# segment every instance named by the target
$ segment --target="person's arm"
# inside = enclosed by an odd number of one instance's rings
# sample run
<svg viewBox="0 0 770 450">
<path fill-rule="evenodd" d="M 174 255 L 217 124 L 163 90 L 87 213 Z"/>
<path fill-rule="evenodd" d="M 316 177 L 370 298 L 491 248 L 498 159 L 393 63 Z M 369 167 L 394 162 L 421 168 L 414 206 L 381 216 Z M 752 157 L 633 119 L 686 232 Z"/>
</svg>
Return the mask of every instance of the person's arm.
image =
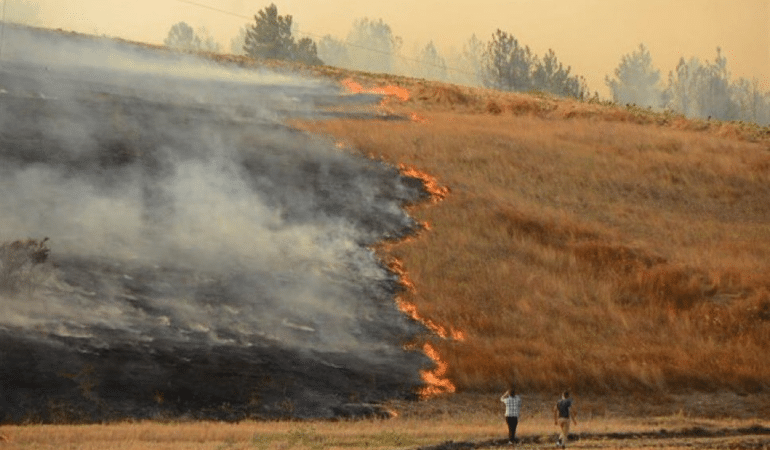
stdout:
<svg viewBox="0 0 770 450">
<path fill-rule="evenodd" d="M 510 396 L 510 390 L 507 390 L 501 397 L 501 401 L 503 401 L 508 397 Z"/>
<path fill-rule="evenodd" d="M 573 423 L 575 425 L 577 425 L 576 417 L 577 415 L 577 408 L 575 407 L 573 407 L 570 415 Z"/>
</svg>

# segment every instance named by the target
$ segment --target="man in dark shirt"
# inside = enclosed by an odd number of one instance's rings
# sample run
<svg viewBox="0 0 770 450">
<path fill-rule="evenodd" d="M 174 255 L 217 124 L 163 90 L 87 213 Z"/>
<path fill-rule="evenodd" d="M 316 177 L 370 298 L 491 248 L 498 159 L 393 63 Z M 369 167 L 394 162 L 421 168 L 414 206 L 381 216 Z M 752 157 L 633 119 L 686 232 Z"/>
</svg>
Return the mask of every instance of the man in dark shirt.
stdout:
<svg viewBox="0 0 770 450">
<path fill-rule="evenodd" d="M 576 418 L 576 410 L 571 412 L 570 410 L 573 404 L 572 400 L 569 396 L 569 392 L 565 391 L 562 395 L 562 397 L 556 404 L 553 409 L 554 415 L 554 423 L 560 427 L 560 435 L 556 445 L 565 449 L 570 429 L 570 419 L 574 425 L 577 425 Z"/>
</svg>

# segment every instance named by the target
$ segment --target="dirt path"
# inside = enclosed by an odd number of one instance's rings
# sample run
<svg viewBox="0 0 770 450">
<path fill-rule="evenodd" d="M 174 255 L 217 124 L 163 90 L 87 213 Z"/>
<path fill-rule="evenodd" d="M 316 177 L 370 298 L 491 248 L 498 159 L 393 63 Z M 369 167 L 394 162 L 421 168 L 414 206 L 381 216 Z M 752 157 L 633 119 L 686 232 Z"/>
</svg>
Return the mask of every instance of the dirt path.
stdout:
<svg viewBox="0 0 770 450">
<path fill-rule="evenodd" d="M 654 430 L 643 432 L 613 433 L 578 433 L 571 436 L 571 448 L 684 448 L 770 449 L 770 428 L 756 425 L 750 427 L 709 429 L 696 427 L 679 430 Z M 432 446 L 420 447 L 414 450 L 449 450 L 472 449 L 489 449 L 509 446 L 507 439 L 493 439 L 479 442 L 458 442 L 450 441 Z M 521 440 L 515 448 L 554 448 L 554 436 L 534 435 L 536 436 L 522 436 Z"/>
</svg>

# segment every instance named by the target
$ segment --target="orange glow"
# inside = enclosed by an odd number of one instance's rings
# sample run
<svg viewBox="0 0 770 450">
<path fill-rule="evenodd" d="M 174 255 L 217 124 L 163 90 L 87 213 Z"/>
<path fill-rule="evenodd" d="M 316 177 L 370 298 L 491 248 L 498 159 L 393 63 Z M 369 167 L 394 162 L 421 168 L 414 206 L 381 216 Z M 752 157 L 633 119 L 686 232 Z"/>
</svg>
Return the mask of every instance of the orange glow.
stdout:
<svg viewBox="0 0 770 450">
<path fill-rule="evenodd" d="M 410 97 L 409 91 L 407 89 L 400 87 L 391 85 L 387 86 L 371 88 L 365 88 L 359 83 L 350 78 L 348 78 L 340 82 L 352 93 L 369 93 L 395 97 L 402 101 L 408 101 Z"/>
<path fill-rule="evenodd" d="M 439 354 L 431 344 L 425 343 L 423 347 L 423 352 L 428 356 L 435 361 L 436 365 L 435 369 L 431 371 L 421 371 L 422 380 L 428 385 L 420 390 L 420 397 L 424 398 L 436 395 L 455 392 L 456 388 L 446 377 L 448 364 L 441 359 Z"/>
<path fill-rule="evenodd" d="M 422 349 L 425 354 L 435 362 L 435 369 L 421 371 L 421 376 L 425 384 L 419 393 L 421 399 L 440 394 L 455 392 L 455 386 L 446 376 L 448 365 L 441 357 L 437 350 L 429 343 L 424 343 Z M 461 331 L 444 327 L 420 314 L 415 303 L 408 300 L 399 294 L 396 299 L 396 304 L 399 309 L 413 319 L 423 324 L 433 333 L 442 339 L 465 340 L 465 334 Z M 446 187 L 440 186 L 434 178 L 427 174 L 407 165 L 401 164 L 398 170 L 404 175 L 420 179 L 431 197 L 431 202 L 437 202 L 446 197 L 449 191 Z M 389 255 L 385 260 L 390 271 L 398 276 L 399 282 L 408 295 L 416 295 L 416 288 L 409 276 L 401 260 Z M 393 254 L 387 250 L 393 243 L 382 243 L 377 246 L 385 254 Z M 402 243 L 408 241 L 412 237 L 405 237 L 398 242 Z M 430 226 L 424 222 L 422 230 L 429 230 Z"/>
<path fill-rule="evenodd" d="M 409 115 L 411 121 L 419 123 L 427 123 L 428 121 L 426 118 L 412 111 Z"/>
<path fill-rule="evenodd" d="M 432 370 L 421 370 L 421 376 L 426 386 L 419 391 L 420 398 L 426 398 L 435 395 L 455 392 L 455 387 L 451 381 L 445 377 L 448 365 L 441 358 L 439 354 L 431 344 L 425 343 L 422 348 L 424 353 L 434 361 L 436 367 Z M 401 296 L 397 296 L 396 303 L 400 310 L 415 320 L 423 324 L 434 333 L 443 339 L 464 340 L 464 333 L 458 330 L 448 329 L 420 315 L 415 304 L 406 300 Z M 389 269 L 398 275 L 400 282 L 408 292 L 415 293 L 415 286 L 409 278 L 400 260 L 392 258 L 388 264 Z"/>
<path fill-rule="evenodd" d="M 401 163 L 398 168 L 403 175 L 420 179 L 422 181 L 425 188 L 430 195 L 433 202 L 437 202 L 446 198 L 449 192 L 449 188 L 444 186 L 439 185 L 439 184 L 435 178 L 411 166 Z"/>
</svg>

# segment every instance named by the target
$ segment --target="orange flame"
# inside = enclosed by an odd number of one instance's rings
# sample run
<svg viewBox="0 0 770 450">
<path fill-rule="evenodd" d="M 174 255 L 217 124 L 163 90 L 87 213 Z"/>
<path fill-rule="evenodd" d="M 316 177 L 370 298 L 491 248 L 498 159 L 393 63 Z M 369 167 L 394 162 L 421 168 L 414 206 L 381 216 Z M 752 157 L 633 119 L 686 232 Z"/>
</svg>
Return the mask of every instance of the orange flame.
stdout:
<svg viewBox="0 0 770 450">
<path fill-rule="evenodd" d="M 423 352 L 435 361 L 436 365 L 435 369 L 431 371 L 422 371 L 421 375 L 427 386 L 421 389 L 419 393 L 422 398 L 428 397 L 445 393 L 453 393 L 456 389 L 454 385 L 445 377 L 448 365 L 441 359 L 439 354 L 431 344 L 425 343 L 423 347 Z"/>
<path fill-rule="evenodd" d="M 421 376 L 426 386 L 419 391 L 419 397 L 424 398 L 440 394 L 455 392 L 455 387 L 451 381 L 445 377 L 448 365 L 441 358 L 439 354 L 431 344 L 425 343 L 422 349 L 425 354 L 435 362 L 435 369 L 421 371 Z M 420 322 L 435 334 L 444 339 L 464 340 L 464 333 L 460 331 L 446 328 L 420 315 L 415 304 L 406 300 L 401 296 L 397 296 L 396 303 L 399 309 L 415 320 Z M 392 257 L 388 265 L 389 269 L 398 275 L 400 282 L 408 292 L 414 293 L 416 288 L 409 278 L 400 260 Z"/>
<path fill-rule="evenodd" d="M 421 376 L 426 386 L 419 391 L 420 398 L 425 398 L 439 394 L 455 392 L 455 386 L 446 376 L 448 364 L 443 360 L 437 350 L 429 343 L 425 343 L 422 348 L 423 352 L 435 362 L 435 369 L 421 371 Z M 430 330 L 442 339 L 464 340 L 465 336 L 462 331 L 446 328 L 425 317 L 420 315 L 416 305 L 399 295 L 396 299 L 396 303 L 399 309 L 415 320 L 422 323 Z M 434 203 L 448 196 L 449 189 L 439 185 L 435 179 L 429 175 L 405 164 L 400 164 L 399 171 L 404 175 L 420 179 L 430 195 Z M 416 289 L 414 284 L 408 275 L 401 260 L 392 256 L 388 256 L 387 263 L 389 270 L 398 276 L 400 283 L 408 293 L 414 294 Z M 389 244 L 382 243 L 378 245 L 381 250 L 385 249 Z M 427 231 L 430 227 L 426 222 L 423 227 Z M 401 242 L 409 240 L 411 238 L 403 238 Z"/>
<path fill-rule="evenodd" d="M 401 163 L 399 166 L 399 171 L 404 175 L 420 179 L 422 181 L 425 188 L 430 195 L 433 202 L 437 202 L 446 198 L 449 192 L 449 187 L 441 186 L 435 178 L 411 166 Z"/>
<path fill-rule="evenodd" d="M 408 101 L 410 97 L 409 91 L 407 89 L 400 87 L 391 85 L 366 89 L 359 83 L 350 78 L 347 78 L 341 82 L 351 93 L 369 93 L 395 97 L 402 101 Z"/>
<path fill-rule="evenodd" d="M 419 123 L 427 123 L 428 121 L 425 117 L 418 114 L 412 111 L 409 115 L 411 121 Z"/>
</svg>

